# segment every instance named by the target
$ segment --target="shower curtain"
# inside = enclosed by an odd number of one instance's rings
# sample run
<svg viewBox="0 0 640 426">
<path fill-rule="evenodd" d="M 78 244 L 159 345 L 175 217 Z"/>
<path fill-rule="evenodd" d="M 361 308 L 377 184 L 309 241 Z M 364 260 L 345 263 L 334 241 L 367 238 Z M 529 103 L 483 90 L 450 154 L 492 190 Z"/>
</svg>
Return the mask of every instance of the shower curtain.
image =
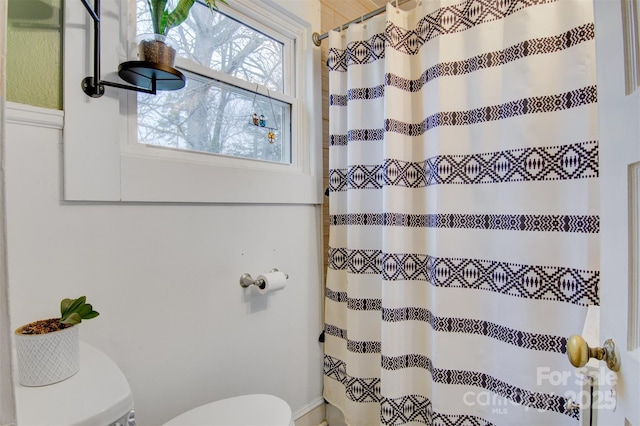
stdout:
<svg viewBox="0 0 640 426">
<path fill-rule="evenodd" d="M 579 410 L 568 407 L 567 402 L 584 400 L 579 377 L 566 359 L 565 346 L 568 336 L 581 333 L 588 305 L 599 305 L 598 214 L 598 154 L 594 32 L 592 6 L 590 0 L 423 0 L 411 11 L 401 11 L 389 3 L 385 14 L 330 35 L 328 62 L 330 78 L 330 247 L 326 286 L 324 380 L 324 398 L 344 412 L 348 425 L 401 424 L 456 425 L 578 425 Z"/>
</svg>

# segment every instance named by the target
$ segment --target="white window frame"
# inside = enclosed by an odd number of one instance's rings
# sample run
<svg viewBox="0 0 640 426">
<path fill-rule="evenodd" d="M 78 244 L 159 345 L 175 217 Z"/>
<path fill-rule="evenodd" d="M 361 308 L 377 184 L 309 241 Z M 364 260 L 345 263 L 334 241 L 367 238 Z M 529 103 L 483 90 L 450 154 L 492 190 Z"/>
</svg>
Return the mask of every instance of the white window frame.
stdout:
<svg viewBox="0 0 640 426">
<path fill-rule="evenodd" d="M 225 12 L 237 19 L 241 16 L 249 18 L 247 25 L 269 34 L 275 32 L 292 39 L 289 57 L 296 58 L 292 64 L 285 64 L 285 95 L 270 93 L 273 97 L 292 104 L 292 164 L 283 164 L 142 145 L 137 143 L 137 116 L 136 93 L 106 86 L 105 95 L 96 99 L 86 96 L 80 89 L 80 81 L 92 72 L 92 39 L 93 25 L 81 2 L 65 2 L 64 97 L 65 122 L 64 129 L 64 199 L 69 200 L 158 202 L 255 203 L 321 204 L 322 200 L 321 175 L 321 124 L 319 52 L 311 43 L 312 26 L 270 0 L 232 0 L 229 7 L 221 6 Z M 130 53 L 135 51 L 132 35 L 135 24 L 135 0 L 102 1 L 102 49 L 102 80 L 119 81 L 116 71 L 119 63 L 134 58 Z M 255 92 L 255 85 L 201 66 L 197 73 Z M 183 59 L 177 59 L 177 68 L 186 66 Z"/>
<path fill-rule="evenodd" d="M 199 163 L 219 165 L 223 166 L 228 165 L 278 171 L 288 171 L 305 172 L 304 158 L 300 156 L 300 148 L 301 138 L 292 137 L 298 133 L 298 118 L 299 102 L 296 97 L 295 76 L 295 40 L 298 34 L 286 28 L 273 29 L 256 20 L 263 16 L 256 13 L 254 9 L 245 9 L 242 4 L 234 2 L 235 10 L 220 4 L 219 9 L 228 16 L 257 31 L 262 33 L 283 45 L 283 92 L 268 90 L 260 84 L 257 92 L 264 97 L 268 94 L 272 98 L 291 105 L 290 124 L 291 146 L 286 148 L 287 152 L 291 151 L 291 164 L 280 164 L 247 158 L 223 156 L 215 153 L 204 153 L 165 147 L 154 145 L 144 146 L 137 142 L 137 116 L 130 116 L 128 128 L 129 136 L 123 143 L 122 151 L 132 154 L 140 154 L 162 158 L 170 157 Z M 198 64 L 186 59 L 178 57 L 176 61 L 176 66 L 180 71 L 192 72 L 201 76 L 205 79 L 209 79 L 240 88 L 252 93 L 256 92 L 256 84 Z M 137 111 L 137 96 L 134 92 L 129 94 L 129 107 L 131 111 Z M 129 39 L 134 40 L 136 36 L 136 23 L 133 21 Z M 207 7 L 204 5 L 196 5 L 193 7 Z M 135 0 L 130 0 L 134 8 Z M 265 143 L 267 143 L 265 132 Z"/>
</svg>

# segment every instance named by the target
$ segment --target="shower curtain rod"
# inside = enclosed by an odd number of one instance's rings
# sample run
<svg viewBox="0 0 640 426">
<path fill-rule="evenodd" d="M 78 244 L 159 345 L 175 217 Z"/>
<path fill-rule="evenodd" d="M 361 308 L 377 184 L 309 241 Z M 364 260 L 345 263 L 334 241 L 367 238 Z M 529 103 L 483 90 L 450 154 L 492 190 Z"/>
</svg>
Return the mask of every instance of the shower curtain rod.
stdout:
<svg viewBox="0 0 640 426">
<path fill-rule="evenodd" d="M 386 9 L 386 5 L 366 14 L 361 17 L 354 19 L 340 26 L 333 29 L 335 31 L 340 31 L 347 28 L 352 24 L 357 22 L 361 22 L 369 19 L 385 11 Z M 312 40 L 316 46 L 320 46 L 322 40 L 328 37 L 328 32 L 321 35 L 316 32 L 312 33 Z M 411 0 L 391 0 L 399 6 Z"/>
</svg>

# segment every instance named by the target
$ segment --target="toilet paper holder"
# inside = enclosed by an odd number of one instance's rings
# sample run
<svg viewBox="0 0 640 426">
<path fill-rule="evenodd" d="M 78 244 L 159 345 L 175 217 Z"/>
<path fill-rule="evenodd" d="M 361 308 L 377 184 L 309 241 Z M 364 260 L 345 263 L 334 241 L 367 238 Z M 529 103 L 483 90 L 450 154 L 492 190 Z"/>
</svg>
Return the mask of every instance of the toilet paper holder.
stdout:
<svg viewBox="0 0 640 426">
<path fill-rule="evenodd" d="M 240 286 L 243 288 L 247 288 L 254 285 L 261 289 L 265 289 L 265 284 L 264 280 L 260 279 L 253 279 L 249 273 L 244 273 L 240 278 Z M 275 272 L 279 272 L 279 269 L 274 268 L 269 271 L 271 273 Z M 286 279 L 289 278 L 288 274 L 284 273 Z"/>
</svg>

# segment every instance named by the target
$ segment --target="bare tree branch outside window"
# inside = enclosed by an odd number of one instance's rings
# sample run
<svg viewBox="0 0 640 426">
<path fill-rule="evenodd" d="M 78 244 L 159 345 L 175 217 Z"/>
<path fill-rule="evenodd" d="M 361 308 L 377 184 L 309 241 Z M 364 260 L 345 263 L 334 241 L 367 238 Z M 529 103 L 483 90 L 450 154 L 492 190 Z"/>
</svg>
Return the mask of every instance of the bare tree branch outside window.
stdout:
<svg viewBox="0 0 640 426">
<path fill-rule="evenodd" d="M 290 163 L 290 125 L 291 104 L 268 98 L 263 92 L 258 94 L 182 70 L 187 75 L 187 83 L 184 89 L 172 92 L 160 92 L 156 95 L 138 94 L 138 142 L 143 144 L 284 163 Z M 284 50 L 282 43 L 219 12 L 211 13 L 207 6 L 196 4 L 185 22 L 171 31 L 170 35 L 180 46 L 179 55 L 195 63 L 266 88 L 270 91 L 283 92 L 284 84 L 283 58 Z M 137 34 L 153 32 L 145 0 L 137 0 Z M 268 129 L 250 124 L 253 113 L 264 116 L 268 127 L 277 128 L 275 142 L 269 144 Z"/>
</svg>

